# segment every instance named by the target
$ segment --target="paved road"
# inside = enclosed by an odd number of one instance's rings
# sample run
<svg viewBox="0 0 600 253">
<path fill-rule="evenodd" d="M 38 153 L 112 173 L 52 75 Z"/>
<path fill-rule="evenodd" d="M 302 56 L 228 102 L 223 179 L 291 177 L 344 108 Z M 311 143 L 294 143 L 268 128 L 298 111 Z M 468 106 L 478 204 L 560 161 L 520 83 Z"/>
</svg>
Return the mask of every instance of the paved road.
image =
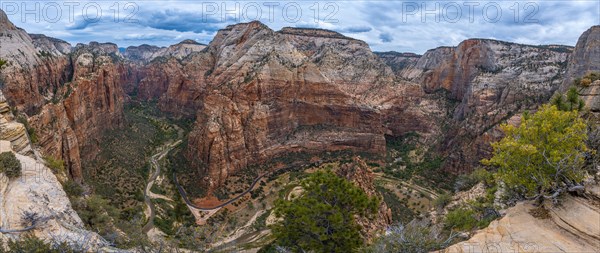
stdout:
<svg viewBox="0 0 600 253">
<path fill-rule="evenodd" d="M 193 203 L 189 200 L 185 191 L 178 181 L 176 173 L 173 173 L 173 179 L 176 186 L 180 194 L 187 205 L 198 210 L 205 211 L 209 211 L 224 207 L 234 202 L 253 190 L 257 183 L 264 177 L 272 173 L 296 167 L 308 166 L 308 167 L 317 165 L 323 163 L 323 161 L 319 161 L 314 163 L 308 164 L 304 164 L 300 163 L 296 164 L 292 164 L 282 168 L 269 172 L 263 174 L 256 177 L 248 189 L 243 192 L 235 197 L 223 203 L 216 206 L 209 207 L 203 206 L 199 206 Z"/>
<path fill-rule="evenodd" d="M 213 210 L 224 207 L 225 206 L 234 202 L 246 194 L 252 191 L 256 184 L 265 176 L 270 173 L 265 173 L 255 178 L 249 188 L 237 196 L 223 203 L 216 206 L 210 207 L 201 207 L 196 205 L 189 200 L 185 191 L 181 185 L 179 183 L 177 178 L 176 173 L 173 173 L 173 179 L 176 186 L 177 187 L 180 194 L 187 205 L 199 210 L 204 211 L 208 211 Z"/>
</svg>

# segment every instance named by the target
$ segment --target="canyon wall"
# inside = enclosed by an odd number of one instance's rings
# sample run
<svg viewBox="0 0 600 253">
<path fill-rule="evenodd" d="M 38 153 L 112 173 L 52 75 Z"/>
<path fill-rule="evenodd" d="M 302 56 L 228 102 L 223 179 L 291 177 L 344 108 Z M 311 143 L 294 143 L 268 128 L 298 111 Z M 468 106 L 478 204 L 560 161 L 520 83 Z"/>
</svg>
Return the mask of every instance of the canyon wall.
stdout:
<svg viewBox="0 0 600 253">
<path fill-rule="evenodd" d="M 325 151 L 350 150 L 382 155 L 385 151 L 385 134 L 402 134 L 411 131 L 430 132 L 436 126 L 419 106 L 424 94 L 416 83 L 396 82 L 393 72 L 371 51 L 366 43 L 327 30 L 286 28 L 276 32 L 258 22 L 230 26 L 218 32 L 214 39 L 203 52 L 194 53 L 180 61 L 172 59 L 153 62 L 147 66 L 149 74 L 139 82 L 139 97 L 158 99 L 160 108 L 165 111 L 186 116 L 196 116 L 196 122 L 188 140 L 187 158 L 197 165 L 204 165 L 206 175 L 204 182 L 214 186 L 221 185 L 227 176 L 248 166 L 263 162 L 278 156 L 301 151 L 316 153 Z M 399 112 L 391 117 L 384 112 Z"/>
<path fill-rule="evenodd" d="M 115 44 L 91 43 L 87 45 L 80 44 L 73 48 L 66 42 L 41 35 L 29 35 L 23 30 L 14 26 L 0 10 L 0 58 L 8 61 L 0 72 L 0 80 L 6 99 L 19 115 L 27 120 L 35 135 L 34 139 L 41 148 L 43 154 L 64 160 L 70 170 L 71 176 L 78 181 L 82 180 L 81 156 L 93 156 L 97 150 L 98 139 L 103 130 L 114 127 L 119 127 L 122 121 L 122 110 L 124 99 L 122 84 L 128 82 L 130 72 L 124 63 Z M 84 145 L 90 149 L 84 150 Z"/>
<path fill-rule="evenodd" d="M 500 133 L 496 126 L 513 116 L 527 110 L 535 110 L 539 105 L 548 101 L 564 80 L 568 59 L 572 48 L 567 46 L 534 46 L 483 39 L 471 39 L 462 42 L 456 47 L 442 47 L 429 50 L 413 64 L 406 64 L 397 71 L 399 78 L 419 83 L 425 92 L 431 94 L 441 91 L 452 102 L 448 109 L 448 117 L 443 121 L 446 131 L 437 150 L 446 159 L 444 169 L 458 173 L 468 172 L 478 165 L 480 159 L 488 155 L 491 150 L 489 142 L 500 138 Z M 395 64 L 388 59 L 388 64 Z"/>
<path fill-rule="evenodd" d="M 321 153 L 340 150 L 350 150 L 378 155 L 385 154 L 385 135 L 400 136 L 413 132 L 418 133 L 424 147 L 444 158 L 444 170 L 456 173 L 467 172 L 478 166 L 478 161 L 490 153 L 489 142 L 499 138 L 498 124 L 526 110 L 533 110 L 544 103 L 572 77 L 594 68 L 595 51 L 576 49 L 566 46 L 534 46 L 483 39 L 468 39 L 455 47 L 442 47 L 430 50 L 422 56 L 408 53 L 373 53 L 365 42 L 327 30 L 290 28 L 274 31 L 259 22 L 231 25 L 219 31 L 208 46 L 188 41 L 162 48 L 147 45 L 129 47 L 122 56 L 114 44 L 92 43 L 71 48 L 66 42 L 39 35 L 29 35 L 13 25 L 3 16 L 0 56 L 10 60 L 2 72 L 6 100 L 21 112 L 26 113 L 36 133 L 44 154 L 62 157 L 70 167 L 73 177 L 81 178 L 81 156 L 96 154 L 99 135 L 108 128 L 119 127 L 122 122 L 122 106 L 129 97 L 157 102 L 160 110 L 172 116 L 197 119 L 187 140 L 186 157 L 206 176 L 198 182 L 214 187 L 221 185 L 228 176 L 247 167 L 296 152 Z M 582 35 L 577 48 L 594 46 L 597 26 Z M 8 49 L 17 47 L 26 53 L 20 54 Z M 591 94 L 597 91 L 589 89 L 581 93 Z"/>
<path fill-rule="evenodd" d="M 373 53 L 366 43 L 327 30 L 287 28 L 276 32 L 257 22 L 229 26 L 220 31 L 204 51 L 193 53 L 182 59 L 163 59 L 149 63 L 138 88 L 140 96 L 146 99 L 157 99 L 162 110 L 182 116 L 196 117 L 195 126 L 188 139 L 187 158 L 203 168 L 206 176 L 202 182 L 217 186 L 229 175 L 241 169 L 291 152 L 304 151 L 315 153 L 345 149 L 382 155 L 385 150 L 385 135 L 400 136 L 410 132 L 419 132 L 423 143 L 445 158 L 444 170 L 460 173 L 467 172 L 478 166 L 479 160 L 490 153 L 489 142 L 499 138 L 498 124 L 526 110 L 532 110 L 549 99 L 563 82 L 571 49 L 567 46 L 531 46 L 492 40 L 476 39 L 467 40 L 454 47 L 442 47 L 431 50 L 423 55 L 392 53 Z"/>
</svg>

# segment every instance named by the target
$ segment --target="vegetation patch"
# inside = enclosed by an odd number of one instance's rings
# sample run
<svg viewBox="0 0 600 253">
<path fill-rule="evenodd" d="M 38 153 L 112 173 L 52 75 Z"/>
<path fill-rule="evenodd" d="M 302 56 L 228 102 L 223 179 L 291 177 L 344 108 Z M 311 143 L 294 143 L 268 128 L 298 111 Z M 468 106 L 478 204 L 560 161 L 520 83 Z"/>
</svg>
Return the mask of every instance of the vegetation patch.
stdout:
<svg viewBox="0 0 600 253">
<path fill-rule="evenodd" d="M 456 177 L 449 173 L 439 173 L 444 161 L 443 158 L 433 152 L 421 149 L 418 140 L 419 134 L 412 132 L 400 137 L 386 136 L 387 154 L 386 159 L 387 165 L 383 168 L 383 172 L 387 175 L 406 181 L 411 181 L 423 186 L 435 186 L 431 188 L 438 189 L 451 190 Z"/>
<path fill-rule="evenodd" d="M 574 85 L 576 86 L 587 87 L 591 85 L 594 82 L 598 80 L 600 80 L 600 73 L 596 72 L 591 72 L 581 78 L 576 78 L 573 82 Z"/>
<path fill-rule="evenodd" d="M 9 179 L 14 179 L 20 177 L 22 174 L 22 166 L 19 160 L 18 160 L 13 152 L 5 152 L 0 154 L 0 173 L 4 173 Z"/>
<path fill-rule="evenodd" d="M 533 208 L 528 211 L 529 214 L 536 218 L 541 219 L 547 219 L 551 218 L 551 216 L 548 210 L 542 206 L 538 206 L 540 207 Z"/>
<path fill-rule="evenodd" d="M 415 214 L 414 210 L 409 207 L 408 200 L 407 198 L 399 199 L 397 195 L 392 192 L 384 187 L 379 185 L 375 187 L 377 191 L 382 194 L 383 200 L 391 210 L 392 216 L 392 220 L 396 222 L 400 222 L 405 224 L 409 222 L 415 218 Z"/>
</svg>

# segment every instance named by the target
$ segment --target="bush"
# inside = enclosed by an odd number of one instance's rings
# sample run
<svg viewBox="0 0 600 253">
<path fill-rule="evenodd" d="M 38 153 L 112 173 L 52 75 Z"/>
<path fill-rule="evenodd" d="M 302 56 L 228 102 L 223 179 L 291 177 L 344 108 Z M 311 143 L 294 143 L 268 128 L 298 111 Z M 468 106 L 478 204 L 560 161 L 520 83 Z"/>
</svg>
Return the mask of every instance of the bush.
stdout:
<svg viewBox="0 0 600 253">
<path fill-rule="evenodd" d="M 560 111 L 556 106 L 544 105 L 539 111 L 532 116 L 523 118 L 520 126 L 503 125 L 502 129 L 506 136 L 498 142 L 492 144 L 494 150 L 492 159 L 481 161 L 485 164 L 499 167 L 498 178 L 504 182 L 508 188 L 514 189 L 521 194 L 541 201 L 542 197 L 556 201 L 559 194 L 565 191 L 571 191 L 582 187 L 579 183 L 583 180 L 585 173 L 583 169 L 587 148 L 586 144 L 587 136 L 587 126 L 585 121 L 580 118 L 577 111 Z"/>
<path fill-rule="evenodd" d="M 20 177 L 22 173 L 22 166 L 20 162 L 16 157 L 14 153 L 10 152 L 5 152 L 0 154 L 0 173 L 5 173 L 6 176 L 10 179 L 14 179 Z"/>
<path fill-rule="evenodd" d="M 434 206 L 439 209 L 442 209 L 450 203 L 452 199 L 451 195 L 447 193 L 443 193 L 434 200 L 433 203 Z"/>
<path fill-rule="evenodd" d="M 453 238 L 452 234 L 448 239 L 443 239 L 438 230 L 430 229 L 430 225 L 421 221 L 415 220 L 406 225 L 399 224 L 391 227 L 385 235 L 379 238 L 371 245 L 363 250 L 363 252 L 384 253 L 392 253 L 401 252 L 414 253 L 431 252 L 445 247 L 449 245 Z"/>
<path fill-rule="evenodd" d="M 585 78 L 581 80 L 580 83 L 581 86 L 588 87 L 590 86 L 592 82 L 591 79 Z"/>
<path fill-rule="evenodd" d="M 63 160 L 61 159 L 55 159 L 54 157 L 50 156 L 46 156 L 42 159 L 44 159 L 46 166 L 50 168 L 54 173 L 61 173 L 65 172 L 65 164 Z"/>
<path fill-rule="evenodd" d="M 2 59 L 1 57 L 0 59 L 0 68 L 1 70 L 3 66 L 7 64 L 7 60 Z"/>
<path fill-rule="evenodd" d="M 0 241 L 0 253 L 8 252 L 29 253 L 67 253 L 82 252 L 84 251 L 75 250 L 70 247 L 67 243 L 47 242 L 38 238 L 33 235 L 25 235 L 27 236 L 21 237 L 19 241 L 9 240 L 6 244 L 9 250 L 7 251 L 3 248 L 4 242 Z"/>
<path fill-rule="evenodd" d="M 479 221 L 475 218 L 476 214 L 473 210 L 465 208 L 460 208 L 451 211 L 447 214 L 445 218 L 444 225 L 447 229 L 452 229 L 462 231 L 469 231 L 476 227 L 477 227 Z"/>
<path fill-rule="evenodd" d="M 566 94 L 558 94 L 552 98 L 551 104 L 555 106 L 562 111 L 582 111 L 586 103 L 579 97 L 576 87 L 573 87 L 568 90 Z"/>
<path fill-rule="evenodd" d="M 597 80 L 600 80 L 600 73 L 594 72 L 590 72 L 582 78 L 576 78 L 573 83 L 576 86 L 580 86 L 587 87 L 592 83 Z"/>
<path fill-rule="evenodd" d="M 83 193 L 83 188 L 76 182 L 72 180 L 68 180 L 68 181 L 64 183 L 63 188 L 66 193 L 69 197 L 78 197 L 82 195 Z"/>
<path fill-rule="evenodd" d="M 462 191 L 471 189 L 472 187 L 481 182 L 485 183 L 487 187 L 495 184 L 494 174 L 484 169 L 480 168 L 469 174 L 459 176 L 456 180 L 454 187 L 455 191 Z"/>
</svg>

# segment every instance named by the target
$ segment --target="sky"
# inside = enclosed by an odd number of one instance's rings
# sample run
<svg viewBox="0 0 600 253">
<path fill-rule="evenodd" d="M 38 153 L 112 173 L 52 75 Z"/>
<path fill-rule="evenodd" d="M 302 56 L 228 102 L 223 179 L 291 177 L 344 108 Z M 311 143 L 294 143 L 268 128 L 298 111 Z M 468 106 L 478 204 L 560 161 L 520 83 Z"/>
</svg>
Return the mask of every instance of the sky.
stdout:
<svg viewBox="0 0 600 253">
<path fill-rule="evenodd" d="M 218 30 L 231 24 L 259 20 L 276 31 L 284 27 L 306 27 L 333 30 L 368 43 L 374 51 L 390 51 L 423 53 L 427 50 L 441 46 L 454 46 L 469 38 L 487 38 L 533 45 L 548 44 L 575 45 L 579 36 L 591 26 L 600 24 L 600 0 L 571 1 L 567 0 L 533 1 L 506 0 L 496 1 L 451 1 L 447 0 L 429 1 L 320 1 L 313 0 L 291 1 L 261 1 L 255 0 L 233 1 L 151 1 L 126 1 L 112 0 L 90 1 L 12 1 L 0 0 L 0 8 L 4 10 L 12 22 L 31 33 L 39 33 L 65 40 L 73 44 L 94 41 L 115 43 L 121 47 L 145 44 L 168 46 L 189 38 L 208 45 Z"/>
</svg>

